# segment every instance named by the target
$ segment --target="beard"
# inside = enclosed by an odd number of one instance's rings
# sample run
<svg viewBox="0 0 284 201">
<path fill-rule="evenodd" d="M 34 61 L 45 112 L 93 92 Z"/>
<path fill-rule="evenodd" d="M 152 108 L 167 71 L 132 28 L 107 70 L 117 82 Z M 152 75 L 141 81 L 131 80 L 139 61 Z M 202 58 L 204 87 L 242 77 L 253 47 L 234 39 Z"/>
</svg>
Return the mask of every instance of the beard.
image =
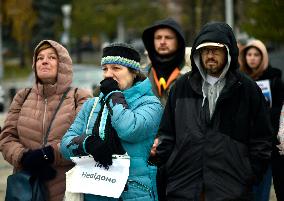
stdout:
<svg viewBox="0 0 284 201">
<path fill-rule="evenodd" d="M 226 64 L 226 60 L 225 59 L 223 60 L 215 60 L 214 58 L 210 58 L 206 60 L 203 63 L 203 67 L 207 74 L 215 77 L 219 77 L 223 71 L 224 68 Z"/>
<path fill-rule="evenodd" d="M 207 74 L 212 76 L 215 77 L 219 77 L 221 74 L 223 70 L 223 68 L 212 68 L 210 69 L 206 68 L 206 72 Z"/>
</svg>

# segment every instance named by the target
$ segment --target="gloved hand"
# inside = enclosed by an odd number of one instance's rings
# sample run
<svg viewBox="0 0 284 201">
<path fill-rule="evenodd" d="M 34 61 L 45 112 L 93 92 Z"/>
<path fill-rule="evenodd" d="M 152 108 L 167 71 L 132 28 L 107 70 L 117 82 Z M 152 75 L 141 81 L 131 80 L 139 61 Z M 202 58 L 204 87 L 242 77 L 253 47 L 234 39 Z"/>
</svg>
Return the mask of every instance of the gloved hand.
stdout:
<svg viewBox="0 0 284 201">
<path fill-rule="evenodd" d="M 77 145 L 77 147 L 72 150 L 73 154 L 76 156 L 83 156 L 88 154 L 86 152 L 85 154 L 84 147 L 83 148 L 84 144 L 83 144 L 85 140 L 86 137 L 89 137 L 85 134 L 83 134 L 81 135 L 76 137 L 72 139 L 70 143 L 67 145 L 67 149 L 68 148 L 73 145 Z"/>
<path fill-rule="evenodd" d="M 113 91 L 120 90 L 118 84 L 118 82 L 112 78 L 106 78 L 100 82 L 100 90 L 104 95 L 105 96 L 111 92 Z"/>
<path fill-rule="evenodd" d="M 53 163 L 54 161 L 54 151 L 52 147 L 50 145 L 43 148 L 34 150 L 30 150 L 24 153 L 21 159 L 21 164 L 22 164 L 24 169 L 32 172 L 37 171 L 35 170 L 40 169 L 45 166 Z"/>
<path fill-rule="evenodd" d="M 112 165 L 112 153 L 111 149 L 108 144 L 103 141 L 100 137 L 97 137 L 93 135 L 92 135 L 88 137 L 85 142 L 85 148 L 87 152 L 93 156 L 94 160 L 98 162 L 103 165 L 107 170 L 109 166 Z"/>
<path fill-rule="evenodd" d="M 55 178 L 57 174 L 57 171 L 50 165 L 46 165 L 41 168 L 34 171 L 34 175 L 37 175 L 38 176 L 40 180 L 47 181 L 48 181 Z"/>
<path fill-rule="evenodd" d="M 100 82 L 101 86 L 100 87 L 101 92 L 106 96 L 111 92 L 113 91 L 120 90 L 118 84 L 119 83 L 112 78 L 106 78 Z M 105 100 L 107 103 L 108 108 L 112 115 L 112 110 L 109 104 L 109 100 L 111 100 L 113 105 L 120 104 L 122 104 L 124 108 L 128 108 L 128 105 L 122 92 L 114 92 Z"/>
</svg>

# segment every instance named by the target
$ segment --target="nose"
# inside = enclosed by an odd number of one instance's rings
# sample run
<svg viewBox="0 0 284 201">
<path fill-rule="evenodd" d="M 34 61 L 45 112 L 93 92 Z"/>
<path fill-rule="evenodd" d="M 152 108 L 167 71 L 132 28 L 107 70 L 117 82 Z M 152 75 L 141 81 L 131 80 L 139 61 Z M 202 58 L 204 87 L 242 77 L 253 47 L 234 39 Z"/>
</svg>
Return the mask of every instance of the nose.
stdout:
<svg viewBox="0 0 284 201">
<path fill-rule="evenodd" d="M 113 73 L 111 69 L 108 69 L 104 71 L 104 77 L 107 78 L 112 78 L 113 77 Z"/>
<path fill-rule="evenodd" d="M 49 60 L 48 57 L 44 57 L 42 60 L 42 62 L 43 64 L 48 63 Z"/>
<path fill-rule="evenodd" d="M 160 41 L 160 43 L 164 44 L 166 40 L 165 39 L 163 36 Z"/>
<path fill-rule="evenodd" d="M 208 50 L 208 55 L 207 53 L 208 57 L 213 57 L 214 55 L 213 50 Z"/>
</svg>

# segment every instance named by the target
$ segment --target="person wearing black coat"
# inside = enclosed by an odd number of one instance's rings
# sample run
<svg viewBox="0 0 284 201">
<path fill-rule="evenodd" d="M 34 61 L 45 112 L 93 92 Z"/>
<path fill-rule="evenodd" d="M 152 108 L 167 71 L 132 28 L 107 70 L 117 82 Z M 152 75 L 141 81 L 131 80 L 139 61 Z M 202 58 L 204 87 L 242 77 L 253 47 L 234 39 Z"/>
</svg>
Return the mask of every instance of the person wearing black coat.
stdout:
<svg viewBox="0 0 284 201">
<path fill-rule="evenodd" d="M 283 191 L 284 187 L 284 177 L 283 173 L 284 165 L 284 156 L 279 155 L 279 151 L 276 145 L 280 144 L 277 138 L 277 134 L 279 129 L 279 119 L 282 106 L 284 98 L 284 84 L 281 78 L 282 74 L 281 70 L 273 67 L 269 63 L 269 59 L 267 50 L 263 42 L 255 39 L 248 42 L 248 44 L 244 47 L 240 53 L 239 62 L 240 60 L 240 70 L 248 74 L 251 78 L 257 82 L 259 86 L 263 88 L 263 92 L 266 97 L 267 102 L 270 108 L 270 118 L 273 130 L 273 150 L 271 160 L 271 165 L 268 169 L 261 183 L 254 188 L 254 201 L 269 201 L 271 185 L 273 175 L 273 180 L 275 192 L 276 196 L 278 200 L 284 200 L 284 195 Z M 264 82 L 270 83 L 267 85 L 269 89 L 270 93 L 268 93 L 267 87 L 263 87 Z"/>
<path fill-rule="evenodd" d="M 232 29 L 228 24 L 221 22 L 212 22 L 203 26 L 201 30 L 195 39 L 191 52 L 192 71 L 179 78 L 171 89 L 158 132 L 159 142 L 157 149 L 157 159 L 159 165 L 165 166 L 167 180 L 166 195 L 167 201 L 196 200 L 216 201 L 243 200 L 252 200 L 252 186 L 260 181 L 268 165 L 272 149 L 272 129 L 268 113 L 268 107 L 260 89 L 255 82 L 246 75 L 239 71 L 237 43 Z"/>
</svg>

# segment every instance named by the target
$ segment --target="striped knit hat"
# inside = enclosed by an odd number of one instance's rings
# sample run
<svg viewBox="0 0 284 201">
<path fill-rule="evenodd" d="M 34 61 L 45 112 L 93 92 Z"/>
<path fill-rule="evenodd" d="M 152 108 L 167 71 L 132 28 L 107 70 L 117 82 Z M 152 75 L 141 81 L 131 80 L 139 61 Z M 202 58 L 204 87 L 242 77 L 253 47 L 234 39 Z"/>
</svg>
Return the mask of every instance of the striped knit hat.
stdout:
<svg viewBox="0 0 284 201">
<path fill-rule="evenodd" d="M 140 56 L 137 50 L 134 49 L 131 45 L 124 43 L 112 43 L 104 48 L 102 57 L 101 61 L 101 65 L 110 64 L 118 64 L 138 71 L 140 70 Z"/>
</svg>

